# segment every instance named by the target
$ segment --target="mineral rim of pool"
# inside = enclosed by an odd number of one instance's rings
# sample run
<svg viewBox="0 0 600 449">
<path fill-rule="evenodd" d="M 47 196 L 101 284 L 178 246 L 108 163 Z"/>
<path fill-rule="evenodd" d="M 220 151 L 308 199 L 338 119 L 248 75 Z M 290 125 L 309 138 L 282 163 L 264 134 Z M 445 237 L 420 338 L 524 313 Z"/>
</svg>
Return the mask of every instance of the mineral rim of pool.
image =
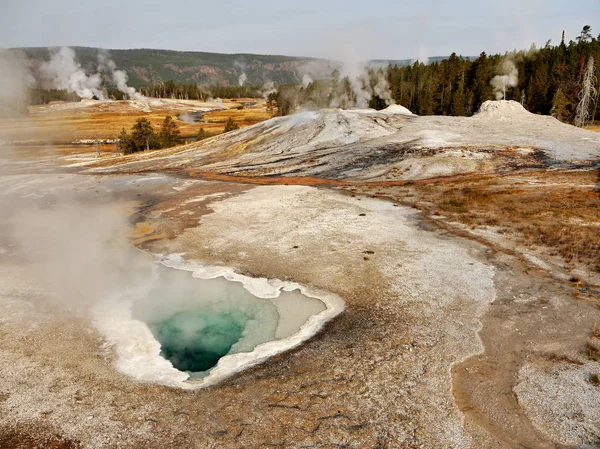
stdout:
<svg viewBox="0 0 600 449">
<path fill-rule="evenodd" d="M 261 298 L 252 294 L 239 282 L 229 281 L 223 278 L 207 279 L 194 278 L 187 272 L 161 266 L 156 284 L 146 297 L 135 302 L 132 317 L 145 323 L 161 346 L 160 355 L 171 362 L 175 368 L 197 378 L 205 377 L 223 356 L 243 352 L 251 352 L 256 346 L 269 341 L 284 339 L 298 332 L 303 324 L 312 316 L 327 310 L 324 301 L 304 295 L 297 290 L 289 292 L 282 291 L 276 299 Z"/>
</svg>

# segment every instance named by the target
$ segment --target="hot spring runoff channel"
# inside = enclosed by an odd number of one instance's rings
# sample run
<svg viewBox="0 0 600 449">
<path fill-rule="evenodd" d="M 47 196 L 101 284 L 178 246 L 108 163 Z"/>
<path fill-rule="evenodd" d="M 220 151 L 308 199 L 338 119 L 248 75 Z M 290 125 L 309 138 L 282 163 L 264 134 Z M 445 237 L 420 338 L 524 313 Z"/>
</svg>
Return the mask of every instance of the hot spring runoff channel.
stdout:
<svg viewBox="0 0 600 449">
<path fill-rule="evenodd" d="M 156 339 L 161 345 L 161 355 L 170 361 L 174 367 L 195 377 L 204 377 L 220 358 L 226 355 L 251 351 L 259 344 L 288 337 L 296 333 L 309 317 L 326 309 L 325 304 L 320 300 L 303 295 L 299 291 L 283 292 L 276 299 L 265 299 L 254 296 L 239 283 L 220 278 L 205 280 L 192 277 L 189 272 L 160 266 L 158 281 L 147 296 L 134 304 L 133 317 L 146 323 Z"/>
</svg>

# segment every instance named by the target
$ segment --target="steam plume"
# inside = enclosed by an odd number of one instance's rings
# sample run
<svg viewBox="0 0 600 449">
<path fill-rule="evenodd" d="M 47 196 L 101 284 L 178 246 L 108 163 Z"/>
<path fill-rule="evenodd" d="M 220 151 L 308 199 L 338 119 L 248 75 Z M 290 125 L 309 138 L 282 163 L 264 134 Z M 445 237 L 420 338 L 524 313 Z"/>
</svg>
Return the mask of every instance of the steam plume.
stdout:
<svg viewBox="0 0 600 449">
<path fill-rule="evenodd" d="M 418 57 L 417 61 L 418 61 L 426 65 L 429 63 L 429 59 L 427 55 L 427 50 L 425 46 L 422 42 L 420 42 L 418 48 Z"/>
<path fill-rule="evenodd" d="M 263 98 L 267 98 L 270 94 L 277 92 L 277 90 L 273 81 L 269 80 L 267 80 L 264 84 L 261 90 L 261 95 L 262 93 Z"/>
<path fill-rule="evenodd" d="M 313 82 L 313 80 L 311 76 L 307 74 L 305 74 L 302 79 L 302 86 L 305 88 Z"/>
<path fill-rule="evenodd" d="M 500 75 L 495 76 L 491 81 L 492 86 L 497 100 L 506 99 L 506 89 L 518 86 L 518 70 L 514 63 L 511 59 L 505 58 L 499 67 Z"/>
<path fill-rule="evenodd" d="M 122 70 L 117 70 L 114 61 L 109 56 L 107 52 L 101 52 L 98 56 L 99 65 L 97 69 L 101 72 L 105 70 L 109 73 L 118 90 L 126 95 L 131 99 L 140 100 L 146 98 L 138 92 L 132 87 L 127 85 L 128 77 L 127 73 Z"/>
<path fill-rule="evenodd" d="M 43 284 L 49 300 L 57 306 L 70 311 L 85 313 L 101 301 L 114 297 L 136 285 L 142 278 L 151 279 L 151 275 L 136 251 L 131 250 L 127 242 L 128 224 L 113 205 L 88 205 L 64 191 L 61 199 L 46 196 L 44 200 L 54 204 L 40 207 L 36 200 L 16 202 L 10 194 L 1 198 L 8 201 L 4 209 L 9 215 L 4 217 L 9 226 L 8 234 L 18 255 L 31 263 L 30 273 L 33 284 Z"/>
<path fill-rule="evenodd" d="M 375 72 L 375 78 L 376 82 L 373 88 L 373 93 L 384 101 L 387 105 L 395 104 L 392 96 L 391 88 L 388 80 L 383 70 L 380 69 Z"/>
<path fill-rule="evenodd" d="M 20 57 L 11 52 L 4 50 L 0 50 L 0 87 L 0 117 L 12 117 L 16 115 L 27 115 L 27 88 L 34 83 L 33 78 L 27 73 Z"/>
<path fill-rule="evenodd" d="M 50 61 L 42 64 L 40 71 L 42 78 L 41 87 L 48 89 L 62 89 L 76 93 L 79 97 L 87 99 L 96 98 L 100 100 L 106 100 L 106 94 L 103 88 L 103 81 L 102 74 L 106 73 L 119 90 L 130 98 L 135 99 L 145 98 L 132 87 L 127 85 L 128 77 L 125 71 L 117 69 L 115 64 L 105 51 L 98 54 L 98 72 L 87 76 L 84 69 L 75 60 L 75 52 L 71 48 L 63 47 L 52 54 Z"/>
<path fill-rule="evenodd" d="M 76 93 L 79 97 L 89 99 L 95 97 L 101 100 L 106 100 L 104 91 L 101 89 L 102 81 L 100 73 L 96 73 L 88 76 L 80 64 L 75 61 L 75 52 L 71 49 L 67 47 L 62 47 L 52 55 L 50 61 L 43 64 L 40 68 L 40 72 L 43 78 L 42 87 L 49 89 L 62 89 Z"/>
<path fill-rule="evenodd" d="M 238 79 L 238 85 L 243 87 L 247 80 L 247 75 L 245 72 L 246 68 L 246 64 L 243 60 L 241 61 L 234 61 L 234 66 L 242 72 L 239 76 Z"/>
<path fill-rule="evenodd" d="M 341 62 L 330 70 L 336 69 L 339 73 L 341 83 L 337 83 L 329 93 L 329 107 L 336 108 L 367 108 L 372 98 L 378 95 L 387 105 L 394 104 L 393 99 L 387 79 L 383 70 L 369 70 L 368 58 L 369 48 L 369 35 L 367 31 L 360 28 L 350 30 L 346 29 L 325 37 L 325 41 L 330 43 L 328 47 L 322 50 L 329 56 L 341 58 Z M 314 66 L 309 65 L 303 69 L 311 77 L 323 78 L 323 73 L 313 73 Z M 332 75 L 330 71 L 326 76 Z"/>
<path fill-rule="evenodd" d="M 337 92 L 332 92 L 331 98 L 329 106 L 335 108 L 339 107 L 346 108 L 350 107 L 363 108 L 367 108 L 371 99 L 375 96 L 379 97 L 388 105 L 394 104 L 390 86 L 383 70 L 369 70 L 366 63 L 361 62 L 350 65 L 346 65 L 342 66 L 341 74 L 347 78 L 351 93 L 343 89 Z"/>
</svg>

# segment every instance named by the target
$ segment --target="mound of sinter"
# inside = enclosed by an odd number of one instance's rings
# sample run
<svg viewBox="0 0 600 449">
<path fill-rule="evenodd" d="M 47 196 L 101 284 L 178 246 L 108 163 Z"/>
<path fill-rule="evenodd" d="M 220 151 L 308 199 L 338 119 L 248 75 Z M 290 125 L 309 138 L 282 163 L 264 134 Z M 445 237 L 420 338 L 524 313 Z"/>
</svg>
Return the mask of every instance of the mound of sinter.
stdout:
<svg viewBox="0 0 600 449">
<path fill-rule="evenodd" d="M 174 169 L 203 171 L 236 176 L 303 176 L 333 179 L 387 181 L 413 179 L 497 170 L 506 164 L 511 166 L 541 164 L 545 161 L 587 161 L 600 157 L 600 134 L 567 125 L 551 117 L 531 114 L 516 101 L 486 101 L 474 117 L 416 116 L 402 106 L 392 106 L 382 111 L 328 109 L 315 112 L 302 112 L 286 117 L 275 118 L 250 127 L 192 144 L 174 151 L 168 150 L 150 155 L 134 155 L 107 169 L 123 171 Z M 506 161 L 506 149 L 521 150 L 514 156 L 517 160 Z"/>
<path fill-rule="evenodd" d="M 511 100 L 500 100 L 492 101 L 490 100 L 483 103 L 478 112 L 474 115 L 479 119 L 489 119 L 493 120 L 496 119 L 500 120 L 525 119 L 532 115 L 518 102 Z"/>
</svg>

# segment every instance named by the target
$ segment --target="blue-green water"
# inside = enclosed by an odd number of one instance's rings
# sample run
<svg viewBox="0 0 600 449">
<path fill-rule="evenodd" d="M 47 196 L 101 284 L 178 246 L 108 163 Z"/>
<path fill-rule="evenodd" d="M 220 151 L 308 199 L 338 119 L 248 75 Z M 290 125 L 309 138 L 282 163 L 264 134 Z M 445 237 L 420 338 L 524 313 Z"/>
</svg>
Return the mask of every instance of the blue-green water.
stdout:
<svg viewBox="0 0 600 449">
<path fill-rule="evenodd" d="M 238 282 L 232 282 L 221 278 L 204 280 L 192 277 L 191 273 L 161 266 L 147 296 L 135 302 L 132 310 L 134 318 L 144 322 L 161 345 L 161 355 L 172 363 L 175 368 L 188 372 L 195 377 L 203 377 L 224 355 L 252 351 L 257 345 L 289 336 L 296 332 L 308 317 L 326 308 L 320 300 L 307 297 L 298 292 L 282 292 L 275 301 L 254 296 Z"/>
<path fill-rule="evenodd" d="M 158 278 L 147 296 L 134 304 L 133 316 L 146 323 L 156 339 L 161 345 L 161 355 L 172 363 L 175 368 L 202 377 L 225 355 L 234 353 L 251 351 L 259 344 L 275 339 L 276 329 L 280 318 L 276 307 L 271 300 L 256 297 L 248 292 L 240 283 L 228 281 L 222 278 L 205 280 L 193 278 L 189 272 L 162 267 L 158 268 Z"/>
<path fill-rule="evenodd" d="M 229 353 L 233 345 L 241 339 L 249 317 L 246 314 L 203 310 L 194 312 L 180 312 L 162 321 L 150 325 L 150 329 L 161 344 L 161 355 L 172 362 L 174 367 L 182 371 L 195 372 L 205 371 L 215 366 L 220 358 Z"/>
</svg>

